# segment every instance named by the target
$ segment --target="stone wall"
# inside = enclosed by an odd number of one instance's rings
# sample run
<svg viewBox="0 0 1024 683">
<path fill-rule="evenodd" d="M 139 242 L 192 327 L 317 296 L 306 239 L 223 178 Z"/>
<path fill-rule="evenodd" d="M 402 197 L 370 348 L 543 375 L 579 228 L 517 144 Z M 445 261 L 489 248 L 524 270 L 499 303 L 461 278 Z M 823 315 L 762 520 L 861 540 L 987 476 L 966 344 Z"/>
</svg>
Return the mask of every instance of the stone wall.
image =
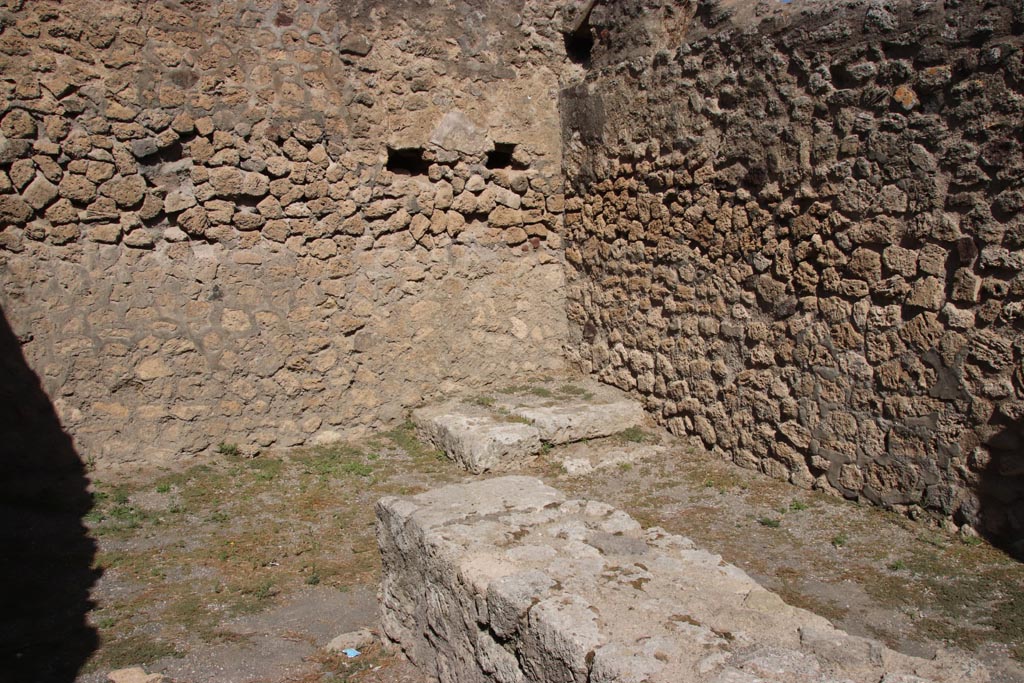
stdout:
<svg viewBox="0 0 1024 683">
<path fill-rule="evenodd" d="M 167 463 L 232 442 L 248 447 L 287 446 L 330 438 L 353 429 L 402 419 L 407 407 L 457 386 L 474 386 L 561 368 L 566 329 L 561 242 L 560 147 L 556 93 L 567 62 L 554 1 L 540 0 L 507 3 L 229 1 L 153 2 L 7 2 L 0 15 L 0 305 L 83 457 L 101 466 Z"/>
<path fill-rule="evenodd" d="M 927 510 L 1013 541 L 1024 537 L 1024 317 L 1024 50 L 1024 7 L 1018 2 L 966 3 L 939 2 L 763 3 L 628 0 L 598 5 L 589 19 L 595 41 L 587 81 L 563 94 L 566 175 L 566 246 L 574 362 L 614 385 L 636 391 L 673 432 L 696 435 L 723 457 L 781 479 L 914 513 Z"/>
</svg>

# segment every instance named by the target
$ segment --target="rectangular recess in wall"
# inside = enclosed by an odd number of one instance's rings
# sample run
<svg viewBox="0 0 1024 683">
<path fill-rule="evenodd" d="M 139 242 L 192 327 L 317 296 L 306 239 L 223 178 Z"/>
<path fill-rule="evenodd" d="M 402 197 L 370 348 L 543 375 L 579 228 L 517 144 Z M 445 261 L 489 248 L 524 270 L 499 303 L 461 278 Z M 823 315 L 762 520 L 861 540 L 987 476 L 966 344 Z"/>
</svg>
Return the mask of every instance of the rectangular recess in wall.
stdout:
<svg viewBox="0 0 1024 683">
<path fill-rule="evenodd" d="M 420 148 L 394 148 L 388 147 L 386 169 L 394 173 L 408 175 L 427 175 L 431 163 L 423 158 L 424 150 Z"/>
<path fill-rule="evenodd" d="M 486 167 L 490 169 L 509 168 L 513 167 L 513 156 L 515 152 L 516 145 L 512 143 L 503 143 L 495 142 L 493 150 L 487 153 Z"/>
</svg>

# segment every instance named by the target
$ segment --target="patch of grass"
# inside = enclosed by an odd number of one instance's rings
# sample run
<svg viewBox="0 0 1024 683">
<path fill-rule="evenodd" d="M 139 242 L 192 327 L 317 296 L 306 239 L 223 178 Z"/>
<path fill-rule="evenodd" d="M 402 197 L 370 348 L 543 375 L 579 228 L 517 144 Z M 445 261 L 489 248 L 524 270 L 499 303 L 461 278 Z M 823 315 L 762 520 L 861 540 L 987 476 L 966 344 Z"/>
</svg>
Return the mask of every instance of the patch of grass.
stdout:
<svg viewBox="0 0 1024 683">
<path fill-rule="evenodd" d="M 896 560 L 887 564 L 887 568 L 892 571 L 903 571 L 906 567 L 906 563 L 902 560 Z"/>
<path fill-rule="evenodd" d="M 530 394 L 542 398 L 554 398 L 555 393 L 546 387 L 527 385 L 512 385 L 499 390 L 500 393 L 509 394 Z"/>
<path fill-rule="evenodd" d="M 848 544 L 849 538 L 845 532 L 841 532 L 835 535 L 830 541 L 833 546 L 837 548 L 841 548 Z"/>
<path fill-rule="evenodd" d="M 157 493 L 165 494 L 171 491 L 171 484 L 165 482 L 157 484 L 155 489 Z"/>
<path fill-rule="evenodd" d="M 633 443 L 638 444 L 646 442 L 653 437 L 642 429 L 634 426 L 626 429 L 614 435 L 613 438 L 621 443 Z"/>
<path fill-rule="evenodd" d="M 164 611 L 164 618 L 170 623 L 178 624 L 191 632 L 196 633 L 203 637 L 204 633 L 211 628 L 216 619 L 212 612 L 198 595 L 194 593 L 185 595 L 171 602 Z"/>
<path fill-rule="evenodd" d="M 85 673 L 106 669 L 117 669 L 132 666 L 143 666 L 164 657 L 180 657 L 184 655 L 172 645 L 144 634 L 132 634 L 118 637 L 100 634 L 101 647 L 84 668 Z"/>
<path fill-rule="evenodd" d="M 918 535 L 917 539 L 923 543 L 933 547 L 942 549 L 947 547 L 949 544 L 949 539 L 943 534 L 939 532 L 925 532 Z"/>
<path fill-rule="evenodd" d="M 809 509 L 810 506 L 803 502 L 798 500 L 793 500 L 789 506 L 789 511 L 800 511 Z"/>
<path fill-rule="evenodd" d="M 631 471 L 633 467 L 632 463 L 627 462 L 623 462 L 618 464 L 618 469 L 623 472 Z"/>
<path fill-rule="evenodd" d="M 279 477 L 285 464 L 280 460 L 271 458 L 259 458 L 248 461 L 248 466 L 249 470 L 255 473 L 256 481 L 268 483 Z"/>
<path fill-rule="evenodd" d="M 314 474 L 324 478 L 342 475 L 355 475 L 365 477 L 372 475 L 373 468 L 363 462 L 364 456 L 361 450 L 352 446 L 343 444 L 330 444 L 332 445 L 315 447 L 311 452 L 298 459 L 303 463 L 307 474 Z"/>
<path fill-rule="evenodd" d="M 979 546 L 984 543 L 983 539 L 978 536 L 971 535 L 965 534 L 959 534 L 958 537 L 963 544 L 967 546 Z"/>
<path fill-rule="evenodd" d="M 230 612 L 235 615 L 253 614 L 268 607 L 272 599 L 279 592 L 272 579 L 253 579 L 233 584 L 228 587 L 229 595 L 229 602 L 228 607 Z"/>
<path fill-rule="evenodd" d="M 421 441 L 416 435 L 415 425 L 411 421 L 407 421 L 395 429 L 384 433 L 385 437 L 392 441 L 395 445 L 413 459 L 420 460 L 427 459 L 436 460 L 444 458 L 444 454 Z"/>
<path fill-rule="evenodd" d="M 778 519 L 764 516 L 757 519 L 757 522 L 761 525 L 770 528 L 779 528 L 782 522 Z"/>
<path fill-rule="evenodd" d="M 234 457 L 238 456 L 240 452 L 238 445 L 234 443 L 220 442 L 217 447 L 217 451 L 219 454 Z"/>
<path fill-rule="evenodd" d="M 488 408 L 493 407 L 495 403 L 495 398 L 488 396 L 476 396 L 470 400 L 470 403 L 479 406 Z"/>
<path fill-rule="evenodd" d="M 349 474 L 362 477 L 369 477 L 373 472 L 373 468 L 368 465 L 353 460 L 340 463 L 339 467 L 339 471 L 345 474 Z"/>
</svg>

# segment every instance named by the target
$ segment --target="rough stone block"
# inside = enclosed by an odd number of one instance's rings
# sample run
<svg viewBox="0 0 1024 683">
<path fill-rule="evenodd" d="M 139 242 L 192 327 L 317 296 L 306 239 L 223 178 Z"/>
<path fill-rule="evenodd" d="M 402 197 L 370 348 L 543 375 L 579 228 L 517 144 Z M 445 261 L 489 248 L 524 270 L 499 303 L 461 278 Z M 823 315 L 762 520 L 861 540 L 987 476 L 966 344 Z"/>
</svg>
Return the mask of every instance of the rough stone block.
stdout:
<svg viewBox="0 0 1024 683">
<path fill-rule="evenodd" d="M 539 430 L 542 441 L 554 444 L 560 444 L 608 436 L 645 424 L 647 417 L 641 404 L 615 388 L 593 382 L 585 382 L 581 388 L 586 392 L 581 396 L 568 398 L 549 395 L 545 393 L 505 396 L 495 402 L 495 407 L 530 421 Z"/>
<path fill-rule="evenodd" d="M 991 678 L 979 663 L 941 650 L 931 661 L 890 651 L 878 642 L 845 634 L 820 616 L 790 606 L 718 556 L 696 548 L 691 541 L 656 528 L 645 530 L 626 514 L 600 502 L 566 499 L 561 493 L 530 477 L 504 477 L 444 487 L 407 499 L 388 497 L 377 503 L 377 534 L 382 556 L 381 613 L 385 641 L 400 648 L 425 673 L 441 681 L 563 682 L 818 683 L 905 681 L 981 683 Z"/>
<path fill-rule="evenodd" d="M 540 431 L 527 423 L 509 421 L 482 409 L 452 401 L 441 405 L 422 408 L 413 412 L 413 420 L 427 441 L 431 442 L 472 473 L 480 473 L 492 470 L 505 470 L 519 466 L 531 460 L 541 447 Z"/>
</svg>

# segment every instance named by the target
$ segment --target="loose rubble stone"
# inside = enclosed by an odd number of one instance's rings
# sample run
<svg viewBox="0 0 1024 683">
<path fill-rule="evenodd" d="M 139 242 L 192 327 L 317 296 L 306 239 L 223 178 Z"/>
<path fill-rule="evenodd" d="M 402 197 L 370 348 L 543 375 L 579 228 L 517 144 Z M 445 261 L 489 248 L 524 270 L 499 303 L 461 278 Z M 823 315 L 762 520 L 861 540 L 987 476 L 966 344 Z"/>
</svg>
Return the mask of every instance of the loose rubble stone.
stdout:
<svg viewBox="0 0 1024 683">
<path fill-rule="evenodd" d="M 132 667 L 112 671 L 108 674 L 107 678 L 110 683 L 168 683 L 169 679 L 165 676 L 157 673 L 147 674 L 143 668 L 139 667 Z"/>
<path fill-rule="evenodd" d="M 361 629 L 341 634 L 332 639 L 324 648 L 331 652 L 341 652 L 347 649 L 352 649 L 361 650 L 373 644 L 376 639 L 373 633 L 367 629 Z"/>
</svg>

